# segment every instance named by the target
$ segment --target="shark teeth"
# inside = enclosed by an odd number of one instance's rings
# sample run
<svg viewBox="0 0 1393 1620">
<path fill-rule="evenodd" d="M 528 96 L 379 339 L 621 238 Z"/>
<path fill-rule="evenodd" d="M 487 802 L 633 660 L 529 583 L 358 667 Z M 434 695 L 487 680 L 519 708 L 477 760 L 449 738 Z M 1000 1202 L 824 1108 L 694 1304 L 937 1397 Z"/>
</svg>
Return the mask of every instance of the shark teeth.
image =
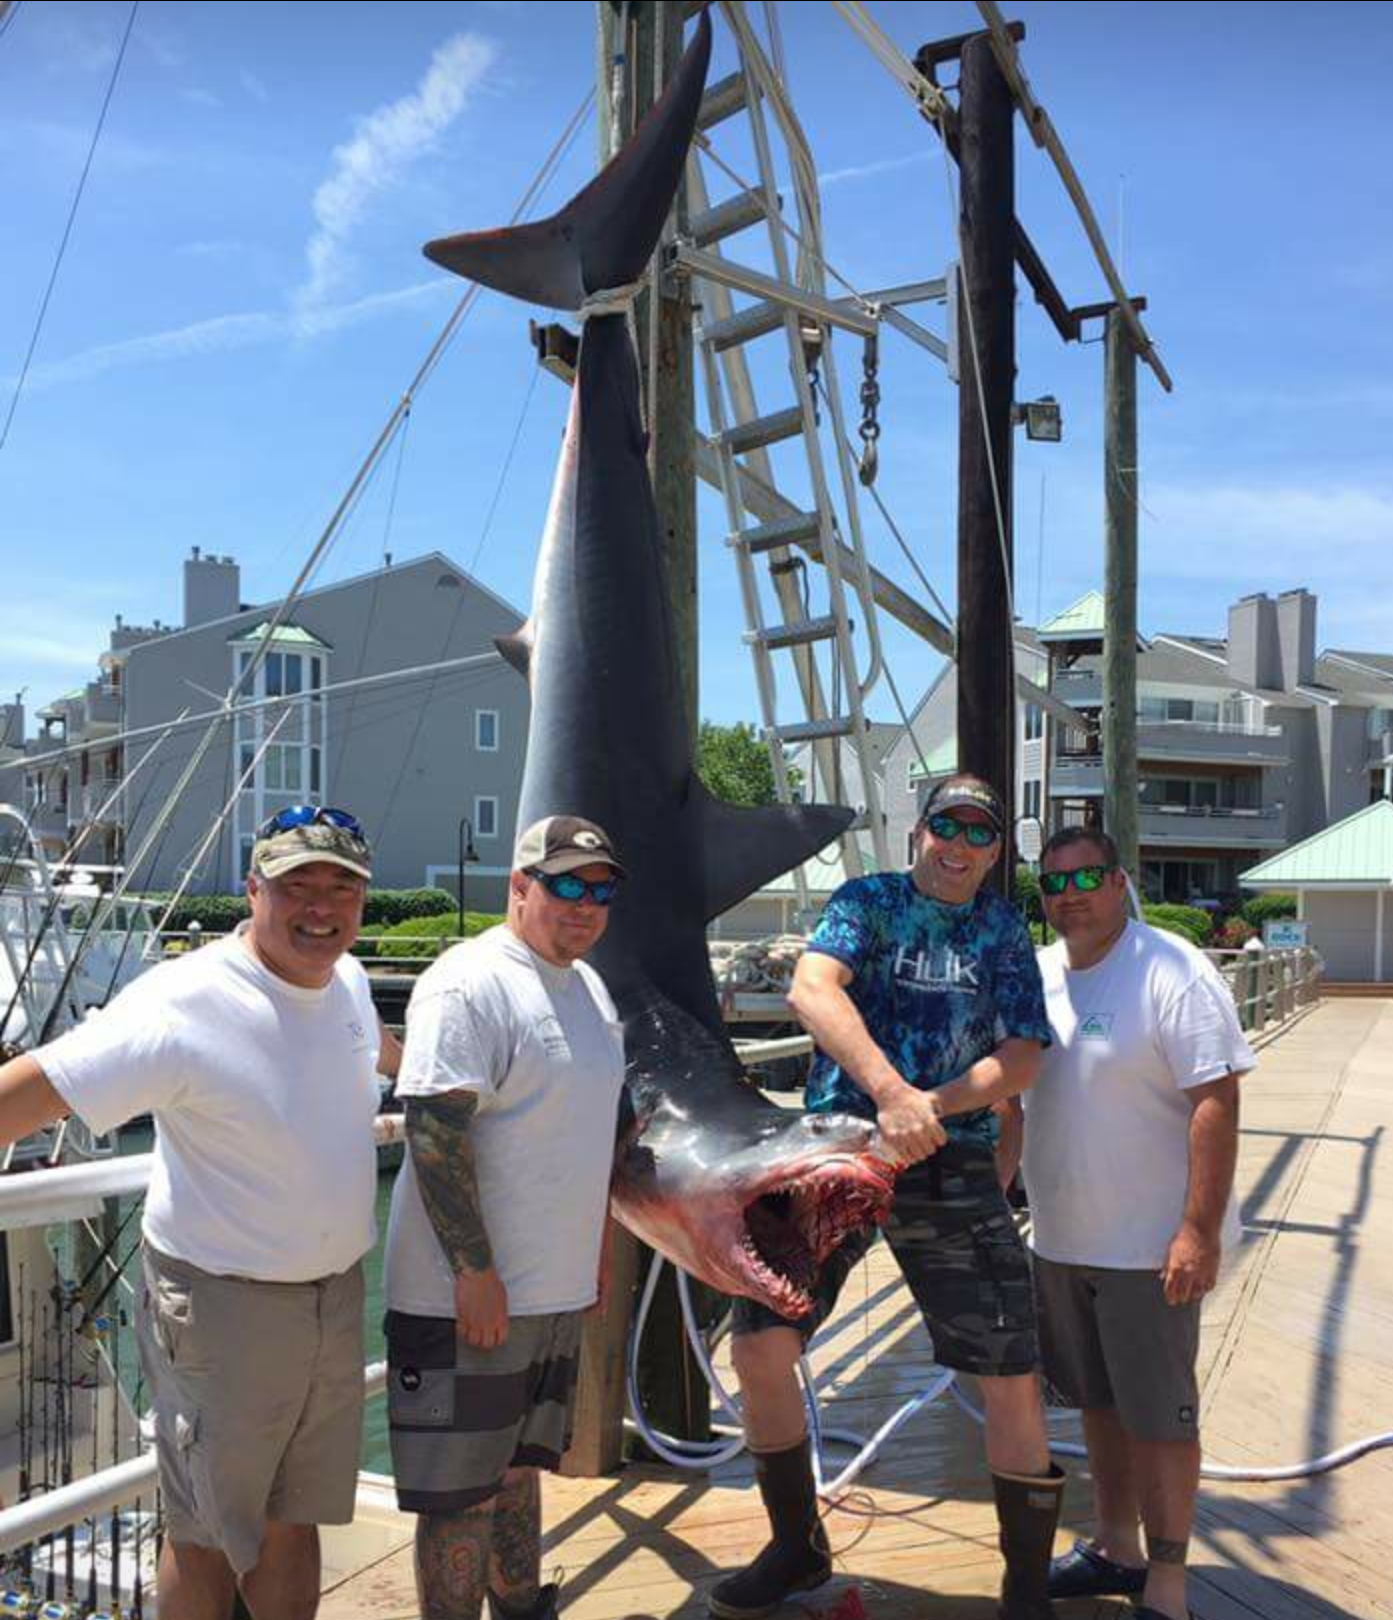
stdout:
<svg viewBox="0 0 1393 1620">
<path fill-rule="evenodd" d="M 755 1286 L 782 1314 L 797 1317 L 812 1309 L 817 1270 L 852 1230 L 885 1220 L 892 1192 L 889 1184 L 870 1179 L 861 1172 L 837 1172 L 825 1164 L 768 1187 L 745 1210 L 745 1229 L 739 1247 Z"/>
</svg>

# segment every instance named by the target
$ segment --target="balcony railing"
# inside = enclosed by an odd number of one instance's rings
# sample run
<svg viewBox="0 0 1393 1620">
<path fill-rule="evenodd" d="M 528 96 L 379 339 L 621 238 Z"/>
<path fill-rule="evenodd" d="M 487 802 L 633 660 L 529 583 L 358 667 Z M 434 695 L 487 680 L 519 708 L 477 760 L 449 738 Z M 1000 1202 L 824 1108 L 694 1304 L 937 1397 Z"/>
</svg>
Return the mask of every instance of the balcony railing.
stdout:
<svg viewBox="0 0 1393 1620">
<path fill-rule="evenodd" d="M 1141 843 L 1189 844 L 1210 847 L 1257 847 L 1280 846 L 1286 843 L 1287 816 L 1284 806 L 1240 807 L 1154 805 L 1140 806 L 1138 831 Z"/>
<path fill-rule="evenodd" d="M 1370 767 L 1382 767 L 1393 763 L 1393 729 L 1389 729 L 1371 740 L 1369 746 L 1368 763 Z"/>
<path fill-rule="evenodd" d="M 1104 788 L 1104 776 L 1101 755 L 1079 755 L 1059 754 L 1051 761 L 1048 778 L 1050 797 L 1064 798 L 1102 795 Z"/>
<path fill-rule="evenodd" d="M 1139 757 L 1239 763 L 1266 767 L 1288 763 L 1288 748 L 1282 728 L 1253 725 L 1241 722 L 1140 721 L 1137 728 L 1136 744 Z"/>
</svg>

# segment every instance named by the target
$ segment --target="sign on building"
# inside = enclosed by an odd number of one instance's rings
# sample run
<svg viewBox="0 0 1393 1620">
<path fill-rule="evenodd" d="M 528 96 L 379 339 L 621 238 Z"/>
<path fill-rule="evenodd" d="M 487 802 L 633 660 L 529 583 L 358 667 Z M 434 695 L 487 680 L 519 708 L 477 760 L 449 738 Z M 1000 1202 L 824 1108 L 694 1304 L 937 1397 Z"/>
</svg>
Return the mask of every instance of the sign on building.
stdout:
<svg viewBox="0 0 1393 1620">
<path fill-rule="evenodd" d="M 1305 948 L 1308 942 L 1308 922 L 1291 919 L 1270 919 L 1264 922 L 1263 931 L 1264 944 L 1269 949 L 1292 949 Z"/>
</svg>

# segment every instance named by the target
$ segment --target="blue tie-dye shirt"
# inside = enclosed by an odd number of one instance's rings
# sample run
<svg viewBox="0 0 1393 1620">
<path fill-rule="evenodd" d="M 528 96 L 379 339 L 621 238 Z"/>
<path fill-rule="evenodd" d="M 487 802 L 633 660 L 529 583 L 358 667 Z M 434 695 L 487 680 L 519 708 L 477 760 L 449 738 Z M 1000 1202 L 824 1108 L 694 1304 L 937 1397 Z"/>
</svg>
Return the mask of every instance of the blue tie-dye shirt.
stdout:
<svg viewBox="0 0 1393 1620">
<path fill-rule="evenodd" d="M 922 895 L 908 872 L 879 874 L 849 881 L 831 897 L 807 949 L 832 956 L 853 971 L 847 990 L 869 1032 L 901 1075 L 920 1089 L 931 1090 L 953 1080 L 1011 1036 L 1051 1044 L 1041 978 L 1027 927 L 1017 910 L 997 894 L 981 891 L 968 905 L 949 905 Z M 841 1110 L 874 1117 L 874 1102 L 825 1052 L 817 1051 L 807 1082 L 806 1106 L 813 1111 Z M 997 1121 L 989 1109 L 946 1119 L 950 1139 L 994 1143 Z"/>
</svg>

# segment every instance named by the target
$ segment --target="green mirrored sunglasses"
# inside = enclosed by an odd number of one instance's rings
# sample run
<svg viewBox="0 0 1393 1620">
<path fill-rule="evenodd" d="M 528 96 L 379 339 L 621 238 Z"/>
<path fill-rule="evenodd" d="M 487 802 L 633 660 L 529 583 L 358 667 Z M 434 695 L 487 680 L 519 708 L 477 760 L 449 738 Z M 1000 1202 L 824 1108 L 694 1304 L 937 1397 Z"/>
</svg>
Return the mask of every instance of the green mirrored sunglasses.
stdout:
<svg viewBox="0 0 1393 1620">
<path fill-rule="evenodd" d="M 1093 892 L 1101 888 L 1106 875 L 1116 869 L 1110 865 L 1097 864 L 1084 866 L 1070 871 L 1041 872 L 1039 879 L 1042 891 L 1047 895 L 1056 896 L 1063 894 L 1072 882 L 1075 888 L 1082 892 Z"/>
<path fill-rule="evenodd" d="M 989 847 L 997 841 L 999 835 L 994 827 L 985 823 L 961 821 L 947 812 L 932 815 L 927 818 L 927 825 L 935 837 L 950 841 L 962 834 L 970 846 L 977 848 Z"/>
</svg>

